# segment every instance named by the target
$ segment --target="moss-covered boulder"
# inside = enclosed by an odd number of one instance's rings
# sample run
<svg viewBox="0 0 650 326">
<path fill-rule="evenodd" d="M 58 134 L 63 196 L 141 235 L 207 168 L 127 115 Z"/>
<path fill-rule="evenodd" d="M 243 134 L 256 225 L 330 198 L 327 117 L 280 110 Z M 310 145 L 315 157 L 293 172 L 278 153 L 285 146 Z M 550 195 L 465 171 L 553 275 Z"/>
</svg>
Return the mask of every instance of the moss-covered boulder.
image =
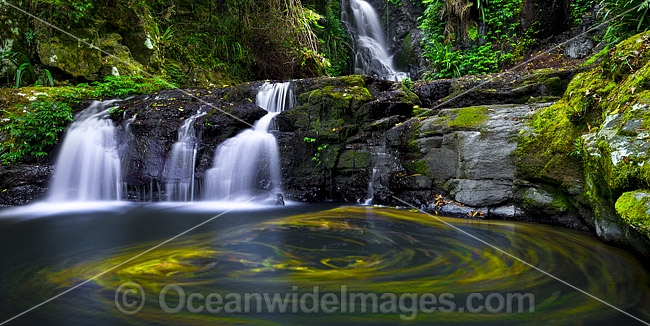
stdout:
<svg viewBox="0 0 650 326">
<path fill-rule="evenodd" d="M 54 36 L 47 38 L 39 39 L 37 47 L 38 54 L 44 64 L 48 66 L 57 68 L 69 74 L 74 77 L 82 77 L 89 80 L 97 80 L 102 66 L 101 57 L 101 53 L 97 47 L 99 46 L 99 37 L 96 30 L 88 28 L 75 30 L 71 33 L 80 38 L 83 42 L 72 38 L 66 35 Z M 87 45 L 92 44 L 94 47 Z"/>
<path fill-rule="evenodd" d="M 534 114 L 529 125 L 520 135 L 517 156 L 519 177 L 530 182 L 541 182 L 565 191 L 580 203 L 588 204 L 593 211 L 593 218 L 586 219 L 602 238 L 634 246 L 642 252 L 648 245 L 648 238 L 641 239 L 630 219 L 623 217 L 617 203 L 623 193 L 647 188 L 650 183 L 650 51 L 650 33 L 641 33 L 621 43 L 609 51 L 600 66 L 579 74 L 570 82 L 562 99 L 553 105 Z"/>
<path fill-rule="evenodd" d="M 650 237 L 650 192 L 645 190 L 640 190 L 638 191 L 624 193 L 617 201 L 615 207 L 617 212 L 623 219 L 627 223 L 644 235 Z"/>
<path fill-rule="evenodd" d="M 123 76 L 140 75 L 145 69 L 141 63 L 133 59 L 129 48 L 122 44 L 123 40 L 122 36 L 116 33 L 112 33 L 102 37 L 99 41 L 100 49 L 103 51 L 101 61 L 102 65 L 101 72 L 102 76 Z M 107 55 L 104 53 L 115 54 L 113 55 Z"/>
</svg>

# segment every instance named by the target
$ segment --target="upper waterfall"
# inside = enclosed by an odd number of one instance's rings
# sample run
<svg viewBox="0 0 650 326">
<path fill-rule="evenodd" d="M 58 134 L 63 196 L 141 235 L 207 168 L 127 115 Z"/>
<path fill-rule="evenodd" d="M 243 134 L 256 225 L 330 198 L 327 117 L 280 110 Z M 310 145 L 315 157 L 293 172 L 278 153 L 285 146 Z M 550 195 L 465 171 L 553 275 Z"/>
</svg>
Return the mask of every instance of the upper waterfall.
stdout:
<svg viewBox="0 0 650 326">
<path fill-rule="evenodd" d="M 366 75 L 394 81 L 400 81 L 408 77 L 407 73 L 397 71 L 394 65 L 392 56 L 388 52 L 388 47 L 386 37 L 383 32 L 381 21 L 377 13 L 374 9 L 368 2 L 361 0 L 343 0 L 342 20 L 355 40 L 355 52 L 353 61 L 355 74 Z"/>
</svg>

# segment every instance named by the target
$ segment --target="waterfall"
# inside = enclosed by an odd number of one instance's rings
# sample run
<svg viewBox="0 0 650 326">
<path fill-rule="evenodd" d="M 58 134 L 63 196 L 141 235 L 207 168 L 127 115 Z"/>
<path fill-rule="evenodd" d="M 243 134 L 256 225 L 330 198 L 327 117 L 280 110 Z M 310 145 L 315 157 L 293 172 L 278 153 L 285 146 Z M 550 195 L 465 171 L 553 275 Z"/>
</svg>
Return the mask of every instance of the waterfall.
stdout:
<svg viewBox="0 0 650 326">
<path fill-rule="evenodd" d="M 279 161 L 279 152 L 275 136 L 269 132 L 273 118 L 281 112 L 292 107 L 294 103 L 294 98 L 290 82 L 273 84 L 267 82 L 261 86 L 256 99 L 256 104 L 269 112 L 254 124 L 253 128 L 244 130 L 236 136 L 227 140 L 218 147 L 215 153 L 213 167 L 206 172 L 205 189 L 205 199 L 212 200 L 219 200 L 243 198 L 249 197 L 261 191 L 279 192 L 281 188 L 281 181 Z"/>
<path fill-rule="evenodd" d="M 372 170 L 368 184 L 366 198 L 362 205 L 373 205 L 378 201 L 380 202 L 385 201 L 386 195 L 390 193 L 388 186 L 391 175 L 397 172 L 404 172 L 400 162 L 396 155 L 391 155 L 387 148 L 385 139 L 382 139 L 381 141 L 370 146 L 371 162 Z"/>
<path fill-rule="evenodd" d="M 120 200 L 122 191 L 121 174 L 121 162 L 118 153 L 116 137 L 116 129 L 109 117 L 109 106 L 118 100 L 100 102 L 94 101 L 89 108 L 85 110 L 69 128 L 65 137 L 55 166 L 54 175 L 50 191 L 49 200 L 54 201 L 93 201 Z"/>
<path fill-rule="evenodd" d="M 376 167 L 372 169 L 372 174 L 369 180 L 368 185 L 367 193 L 367 197 L 363 204 L 364 206 L 368 206 L 373 204 L 374 200 L 374 183 L 378 171 Z"/>
<path fill-rule="evenodd" d="M 195 133 L 194 124 L 195 120 L 206 113 L 199 113 L 187 119 L 179 129 L 177 142 L 173 144 L 170 156 L 166 164 L 164 172 L 164 177 L 166 184 L 167 199 L 170 201 L 194 201 L 195 177 L 195 172 L 197 149 L 198 140 Z"/>
<path fill-rule="evenodd" d="M 408 73 L 399 72 L 394 68 L 393 57 L 388 52 L 387 40 L 384 34 L 379 16 L 372 6 L 368 2 L 361 0 L 345 0 L 343 4 L 342 19 L 355 41 L 355 52 L 353 61 L 355 74 L 371 76 L 394 81 L 400 81 L 408 77 Z"/>
</svg>

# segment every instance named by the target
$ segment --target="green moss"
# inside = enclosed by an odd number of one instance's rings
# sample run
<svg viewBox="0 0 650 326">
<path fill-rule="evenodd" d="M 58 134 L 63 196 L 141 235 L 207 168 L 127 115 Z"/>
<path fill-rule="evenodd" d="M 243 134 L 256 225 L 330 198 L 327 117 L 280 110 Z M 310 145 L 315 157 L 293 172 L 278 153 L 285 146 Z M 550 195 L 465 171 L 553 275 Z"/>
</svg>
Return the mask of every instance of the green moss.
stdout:
<svg viewBox="0 0 650 326">
<path fill-rule="evenodd" d="M 102 66 L 100 50 L 78 45 L 81 44 L 76 40 L 65 35 L 60 37 L 52 37 L 46 42 L 39 42 L 37 48 L 38 55 L 46 65 L 60 69 L 75 77 L 83 77 L 89 80 L 95 80 L 99 79 L 99 73 Z M 99 43 L 99 38 L 96 30 L 90 29 L 78 29 L 71 32 L 87 42 L 95 44 Z"/>
<path fill-rule="evenodd" d="M 583 62 L 582 66 L 589 66 L 595 64 L 599 61 L 603 59 L 610 49 L 610 46 L 607 46 L 602 50 L 591 57 L 584 63 Z"/>
<path fill-rule="evenodd" d="M 579 160 L 569 155 L 573 150 L 574 142 L 587 127 L 574 125 L 569 118 L 572 109 L 565 98 L 553 105 L 535 114 L 530 121 L 532 131 L 519 137 L 516 154 L 518 170 L 522 177 L 533 179 L 544 179 L 569 186 L 581 178 L 582 170 Z"/>
<path fill-rule="evenodd" d="M 561 93 L 563 89 L 563 81 L 558 77 L 552 77 L 547 79 L 543 82 L 549 92 L 556 94 L 557 93 Z"/>
<path fill-rule="evenodd" d="M 419 174 L 427 176 L 431 176 L 429 174 L 429 169 L 427 164 L 426 161 L 422 160 L 413 160 L 404 162 L 405 163 L 405 167 L 410 174 Z"/>
<path fill-rule="evenodd" d="M 468 107 L 466 108 L 458 109 L 456 118 L 447 122 L 447 125 L 451 127 L 460 127 L 462 128 L 475 127 L 479 125 L 488 119 L 487 114 L 487 108 L 483 107 Z"/>
<path fill-rule="evenodd" d="M 343 76 L 336 78 L 348 86 L 355 86 L 364 88 L 366 87 L 365 78 L 364 76 L 358 75 L 351 75 L 347 76 Z"/>
<path fill-rule="evenodd" d="M 370 167 L 371 157 L 370 152 L 360 152 L 352 150 L 347 150 L 340 155 L 339 160 L 337 166 L 340 169 L 364 169 Z"/>
<path fill-rule="evenodd" d="M 565 196 L 560 194 L 556 194 L 550 206 L 554 209 L 561 212 L 564 212 L 569 210 L 571 206 L 569 199 Z"/>
<path fill-rule="evenodd" d="M 636 137 L 638 134 L 638 132 L 628 130 L 620 129 L 618 133 L 618 135 L 626 137 Z"/>
<path fill-rule="evenodd" d="M 606 76 L 617 82 L 622 80 L 631 73 L 637 70 L 650 60 L 650 51 L 646 51 L 650 43 L 650 31 L 642 33 L 638 34 L 623 41 L 609 51 L 601 64 L 601 66 Z"/>
<path fill-rule="evenodd" d="M 631 192 L 626 192 L 617 200 L 615 205 L 616 211 L 627 224 L 649 237 L 650 237 L 650 192 L 641 190 Z"/>
<path fill-rule="evenodd" d="M 317 120 L 324 121 L 329 121 L 342 119 L 346 121 L 363 121 L 367 118 L 366 111 L 363 105 L 371 100 L 372 96 L 366 87 L 354 86 L 342 87 L 336 86 L 327 86 L 299 95 L 299 103 L 305 103 L 297 108 L 298 111 L 307 114 L 307 119 L 312 123 Z"/>
</svg>

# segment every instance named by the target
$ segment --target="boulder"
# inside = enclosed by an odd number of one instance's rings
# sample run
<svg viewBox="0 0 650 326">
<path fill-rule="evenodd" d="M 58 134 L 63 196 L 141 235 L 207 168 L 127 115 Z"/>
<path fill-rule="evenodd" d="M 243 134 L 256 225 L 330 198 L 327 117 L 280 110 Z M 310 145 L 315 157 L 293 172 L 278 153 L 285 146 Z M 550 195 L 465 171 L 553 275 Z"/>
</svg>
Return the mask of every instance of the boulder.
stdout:
<svg viewBox="0 0 650 326">
<path fill-rule="evenodd" d="M 45 38 L 39 38 L 37 45 L 37 52 L 41 60 L 46 66 L 57 68 L 74 77 L 82 77 L 88 80 L 95 80 L 99 79 L 99 73 L 102 67 L 101 57 L 101 53 L 97 47 L 100 43 L 97 31 L 88 27 L 87 29 L 78 29 L 71 31 L 71 34 L 80 38 L 83 42 L 64 34 Z"/>
</svg>

